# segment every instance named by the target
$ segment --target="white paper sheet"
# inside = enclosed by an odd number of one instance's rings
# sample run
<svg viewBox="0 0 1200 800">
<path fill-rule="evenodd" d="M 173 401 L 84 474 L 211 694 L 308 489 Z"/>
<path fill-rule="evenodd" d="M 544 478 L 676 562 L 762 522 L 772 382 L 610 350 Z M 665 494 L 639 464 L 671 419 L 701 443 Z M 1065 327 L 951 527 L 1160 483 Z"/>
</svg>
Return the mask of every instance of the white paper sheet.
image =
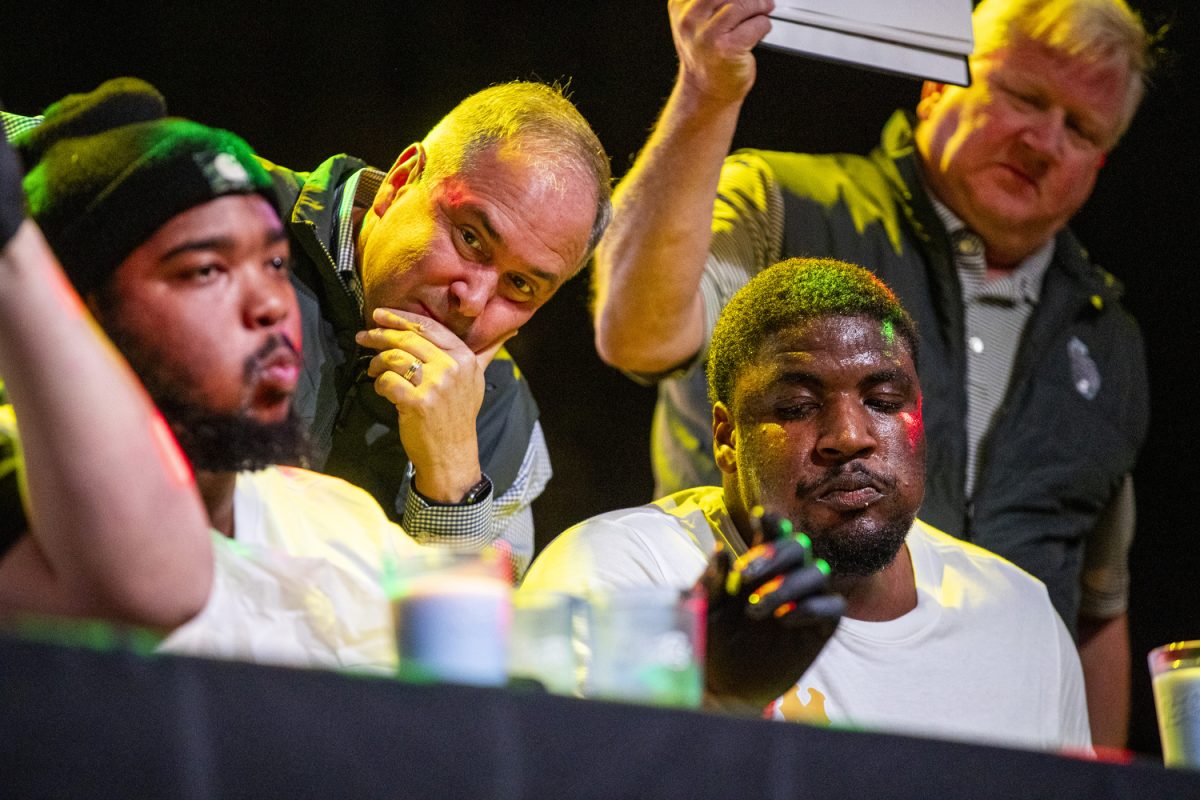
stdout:
<svg viewBox="0 0 1200 800">
<path fill-rule="evenodd" d="M 780 4 L 772 15 L 772 30 L 763 41 L 764 45 L 804 54 L 867 67 L 962 85 L 970 82 L 966 59 L 973 47 L 970 0 L 925 0 L 909 3 L 898 3 L 893 0 L 788 0 Z"/>
</svg>

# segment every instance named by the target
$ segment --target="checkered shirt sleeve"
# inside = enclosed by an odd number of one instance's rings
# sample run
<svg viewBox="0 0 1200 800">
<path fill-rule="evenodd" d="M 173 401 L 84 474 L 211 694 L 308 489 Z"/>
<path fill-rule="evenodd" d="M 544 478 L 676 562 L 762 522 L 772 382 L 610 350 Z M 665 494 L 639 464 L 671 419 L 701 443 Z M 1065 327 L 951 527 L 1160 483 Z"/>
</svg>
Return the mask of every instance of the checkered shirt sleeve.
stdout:
<svg viewBox="0 0 1200 800">
<path fill-rule="evenodd" d="M 520 580 L 532 559 L 534 529 L 531 504 L 541 494 L 552 474 L 549 453 L 540 423 L 535 423 L 527 450 L 516 479 L 511 487 L 497 498 L 491 495 L 471 505 L 436 505 L 427 501 L 409 484 L 402 524 L 407 533 L 420 543 L 461 550 L 478 550 L 491 545 L 507 550 L 514 569 L 515 580 Z"/>
<path fill-rule="evenodd" d="M 1095 526 L 1084 541 L 1081 586 L 1080 616 L 1109 620 L 1128 611 L 1130 578 L 1129 555 L 1136 529 L 1136 505 L 1132 476 L 1127 474 L 1109 504 L 1100 516 Z"/>
<path fill-rule="evenodd" d="M 41 116 L 28 117 L 7 112 L 0 111 L 0 122 L 3 126 L 5 138 L 10 142 L 21 133 L 39 126 L 45 118 Z"/>
<path fill-rule="evenodd" d="M 714 205 L 710 253 L 700 287 L 705 307 L 705 343 L 709 340 L 720 312 L 736 292 L 760 271 L 780 259 L 783 239 L 783 200 L 780 188 L 769 168 L 759 157 L 745 153 L 735 153 L 726 160 L 721 173 L 717 196 Z"/>
</svg>

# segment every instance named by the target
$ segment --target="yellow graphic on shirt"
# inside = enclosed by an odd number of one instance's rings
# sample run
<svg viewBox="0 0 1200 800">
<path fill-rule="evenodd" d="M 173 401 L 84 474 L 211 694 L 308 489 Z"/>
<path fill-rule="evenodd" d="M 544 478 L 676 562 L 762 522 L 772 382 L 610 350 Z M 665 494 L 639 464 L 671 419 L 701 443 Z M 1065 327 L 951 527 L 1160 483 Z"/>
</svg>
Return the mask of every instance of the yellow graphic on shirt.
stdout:
<svg viewBox="0 0 1200 800">
<path fill-rule="evenodd" d="M 784 695 L 779 706 L 780 713 L 784 720 L 804 722 L 809 724 L 829 726 L 831 722 L 825 708 L 825 695 L 817 689 L 811 687 L 806 689 L 797 686 Z M 803 700 L 801 694 L 802 690 L 808 693 L 808 701 Z"/>
</svg>

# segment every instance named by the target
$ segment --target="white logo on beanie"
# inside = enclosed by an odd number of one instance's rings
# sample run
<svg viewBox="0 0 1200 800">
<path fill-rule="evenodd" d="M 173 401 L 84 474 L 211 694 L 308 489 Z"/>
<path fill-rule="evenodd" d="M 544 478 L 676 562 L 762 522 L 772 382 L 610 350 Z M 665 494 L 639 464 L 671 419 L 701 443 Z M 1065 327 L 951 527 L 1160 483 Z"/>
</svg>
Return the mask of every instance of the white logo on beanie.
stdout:
<svg viewBox="0 0 1200 800">
<path fill-rule="evenodd" d="M 195 160 L 207 180 L 214 195 L 248 191 L 253 189 L 253 185 L 246 169 L 233 154 L 226 152 L 208 152 L 194 153 Z"/>
<path fill-rule="evenodd" d="M 250 181 L 248 173 L 242 164 L 231 154 L 224 152 L 219 152 L 214 158 L 212 163 L 214 170 L 230 183 L 240 183 L 248 185 Z"/>
</svg>

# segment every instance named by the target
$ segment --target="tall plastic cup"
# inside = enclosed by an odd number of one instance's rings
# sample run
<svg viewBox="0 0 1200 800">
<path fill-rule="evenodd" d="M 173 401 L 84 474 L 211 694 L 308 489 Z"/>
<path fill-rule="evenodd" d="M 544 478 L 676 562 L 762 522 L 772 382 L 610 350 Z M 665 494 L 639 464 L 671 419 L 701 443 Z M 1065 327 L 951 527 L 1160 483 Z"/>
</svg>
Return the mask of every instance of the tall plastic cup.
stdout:
<svg viewBox="0 0 1200 800">
<path fill-rule="evenodd" d="M 518 591 L 514 596 L 513 619 L 509 645 L 509 678 L 536 681 L 551 693 L 569 695 L 575 694 L 578 687 L 577 665 L 573 636 L 575 612 L 575 601 L 567 595 L 559 593 Z"/>
<path fill-rule="evenodd" d="M 590 598 L 590 663 L 584 691 L 587 696 L 647 704 L 691 708 L 699 707 L 703 692 L 703 674 L 705 607 L 703 598 L 671 589 L 618 590 Z"/>
<path fill-rule="evenodd" d="M 1167 766 L 1200 769 L 1200 639 L 1172 643 L 1152 649 L 1148 657 L 1164 761 Z"/>
</svg>

